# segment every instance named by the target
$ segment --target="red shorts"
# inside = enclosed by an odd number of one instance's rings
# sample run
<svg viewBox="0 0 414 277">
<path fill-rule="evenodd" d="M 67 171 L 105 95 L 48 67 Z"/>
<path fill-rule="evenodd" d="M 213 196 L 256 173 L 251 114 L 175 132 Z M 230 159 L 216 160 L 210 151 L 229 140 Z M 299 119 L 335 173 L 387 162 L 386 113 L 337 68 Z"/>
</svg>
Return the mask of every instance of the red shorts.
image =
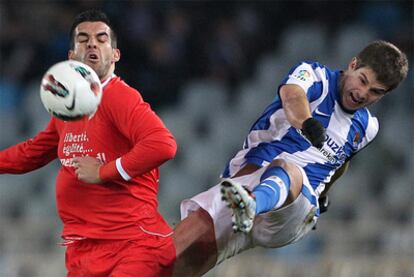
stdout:
<svg viewBox="0 0 414 277">
<path fill-rule="evenodd" d="M 138 276 L 142 277 L 159 276 L 171 276 L 173 271 L 173 266 L 176 256 L 175 247 L 173 241 L 172 236 L 166 238 L 155 236 L 149 236 L 142 240 L 111 240 L 87 239 L 75 242 L 67 246 L 66 255 L 66 267 L 68 271 L 67 277 L 115 277 Z"/>
</svg>

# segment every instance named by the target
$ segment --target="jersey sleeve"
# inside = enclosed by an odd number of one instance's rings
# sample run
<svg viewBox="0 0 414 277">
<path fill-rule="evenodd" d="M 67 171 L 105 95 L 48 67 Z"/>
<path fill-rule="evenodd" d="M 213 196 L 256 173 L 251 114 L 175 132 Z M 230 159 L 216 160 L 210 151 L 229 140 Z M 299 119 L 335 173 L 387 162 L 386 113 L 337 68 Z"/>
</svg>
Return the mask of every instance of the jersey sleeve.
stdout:
<svg viewBox="0 0 414 277">
<path fill-rule="evenodd" d="M 325 71 L 323 67 L 317 63 L 302 62 L 298 65 L 292 68 L 289 73 L 288 76 L 284 79 L 279 87 L 288 84 L 292 84 L 297 85 L 302 88 L 305 92 L 309 101 L 313 101 L 320 97 L 322 93 L 322 81 L 325 75 Z"/>
<path fill-rule="evenodd" d="M 59 141 L 59 136 L 55 126 L 55 119 L 52 118 L 46 129 L 41 132 L 34 137 L 28 140 L 8 148 L 0 151 L 0 173 L 22 174 L 39 168 L 47 164 L 56 158 L 57 158 L 57 149 Z"/>
<path fill-rule="evenodd" d="M 175 155 L 177 147 L 176 142 L 173 136 L 160 119 L 150 107 L 148 103 L 144 102 L 140 94 L 131 88 L 121 91 L 111 92 L 111 94 L 119 94 L 110 96 L 111 101 L 106 101 L 106 110 L 110 119 L 121 133 L 130 140 L 133 145 L 132 149 L 126 154 L 114 161 L 108 163 L 101 168 L 100 173 L 102 180 L 109 180 L 119 178 L 118 173 L 124 180 L 128 180 L 158 167 L 167 160 L 172 159 Z"/>
</svg>

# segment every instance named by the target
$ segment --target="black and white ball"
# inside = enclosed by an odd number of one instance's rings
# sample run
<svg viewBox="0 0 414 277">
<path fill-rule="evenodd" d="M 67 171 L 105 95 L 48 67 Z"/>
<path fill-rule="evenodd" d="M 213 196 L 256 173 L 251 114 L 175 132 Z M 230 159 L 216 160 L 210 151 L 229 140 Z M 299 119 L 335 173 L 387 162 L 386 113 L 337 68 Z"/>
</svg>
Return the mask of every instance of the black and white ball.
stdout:
<svg viewBox="0 0 414 277">
<path fill-rule="evenodd" d="M 72 60 L 67 60 L 53 65 L 43 76 L 40 89 L 40 95 L 43 105 L 50 114 L 62 120 L 69 121 L 77 120 L 85 116 L 93 115 L 96 111 L 100 103 L 102 96 L 102 87 L 99 78 L 93 69 L 89 66 L 78 61 Z"/>
</svg>

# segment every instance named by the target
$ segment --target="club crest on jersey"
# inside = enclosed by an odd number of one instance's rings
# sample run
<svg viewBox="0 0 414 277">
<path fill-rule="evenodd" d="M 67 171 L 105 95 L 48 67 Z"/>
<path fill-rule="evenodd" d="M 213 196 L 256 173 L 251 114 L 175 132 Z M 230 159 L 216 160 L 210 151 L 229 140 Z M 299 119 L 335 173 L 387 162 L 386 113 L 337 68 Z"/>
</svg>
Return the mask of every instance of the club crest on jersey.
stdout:
<svg viewBox="0 0 414 277">
<path fill-rule="evenodd" d="M 307 81 L 311 78 L 311 74 L 306 70 L 303 69 L 301 70 L 292 76 L 295 78 L 302 81 Z"/>
<path fill-rule="evenodd" d="M 356 132 L 354 137 L 353 140 L 353 147 L 356 148 L 357 148 L 359 140 L 360 140 L 360 133 L 358 132 Z"/>
</svg>

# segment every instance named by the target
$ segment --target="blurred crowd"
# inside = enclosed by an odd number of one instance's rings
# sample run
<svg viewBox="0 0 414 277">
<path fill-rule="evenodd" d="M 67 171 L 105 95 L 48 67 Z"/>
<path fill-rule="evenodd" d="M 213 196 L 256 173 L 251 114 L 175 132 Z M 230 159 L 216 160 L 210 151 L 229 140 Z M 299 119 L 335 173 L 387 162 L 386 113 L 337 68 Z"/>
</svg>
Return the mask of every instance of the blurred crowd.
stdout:
<svg viewBox="0 0 414 277">
<path fill-rule="evenodd" d="M 279 45 L 282 31 L 287 27 L 298 22 L 319 22 L 328 33 L 333 33 L 347 22 L 370 24 L 383 39 L 391 39 L 403 48 L 411 48 L 410 20 L 412 13 L 410 9 L 411 1 L 380 1 L 371 3 L 362 1 L 222 1 L 77 1 L 68 0 L 54 1 L 49 0 L 33 1 L 24 0 L 10 1 L 4 0 L 0 6 L 0 46 L 2 90 L 10 90 L 9 106 L 17 105 L 20 97 L 14 96 L 24 94 L 24 85 L 37 80 L 46 69 L 56 62 L 67 58 L 67 50 L 69 42 L 68 32 L 75 13 L 88 8 L 100 8 L 108 13 L 119 36 L 119 46 L 122 52 L 122 59 L 118 66 L 118 73 L 132 85 L 140 90 L 148 101 L 154 105 L 169 105 L 176 102 L 179 90 L 187 80 L 195 78 L 217 78 L 232 88 L 238 83 L 251 75 L 257 57 Z"/>
<path fill-rule="evenodd" d="M 38 90 L 42 74 L 54 63 L 66 59 L 69 42 L 68 32 L 74 17 L 78 12 L 91 8 L 100 8 L 108 14 L 117 32 L 121 58 L 115 72 L 137 89 L 161 116 L 176 137 L 179 144 L 178 157 L 161 168 L 160 209 L 173 226 L 179 219 L 179 202 L 215 184 L 227 159 L 240 147 L 249 127 L 274 96 L 278 83 L 295 63 L 305 59 L 317 60 L 333 68 L 344 68 L 352 56 L 370 41 L 378 38 L 392 41 L 407 53 L 411 68 L 414 62 L 414 1 L 140 1 L 0 0 L 0 149 L 23 140 L 43 129 L 49 117 L 41 105 Z M 259 255 L 302 255 L 309 253 L 328 256 L 358 254 L 402 257 L 414 260 L 414 181 L 414 134 L 412 122 L 414 118 L 414 77 L 411 69 L 407 81 L 374 109 L 381 123 L 381 136 L 352 163 L 350 171 L 332 192 L 333 208 L 322 219 L 317 231 L 308 240 L 292 248 L 266 252 Z M 44 169 L 24 176 L 0 175 L 0 276 L 64 276 L 62 250 L 54 244 L 59 240 L 60 225 L 55 213 L 54 180 L 58 165 L 54 163 Z M 367 273 L 344 275 L 333 273 L 329 276 L 375 276 Z M 405 272 L 414 274 L 414 267 L 404 264 Z M 223 268 L 216 276 L 231 276 Z"/>
</svg>

